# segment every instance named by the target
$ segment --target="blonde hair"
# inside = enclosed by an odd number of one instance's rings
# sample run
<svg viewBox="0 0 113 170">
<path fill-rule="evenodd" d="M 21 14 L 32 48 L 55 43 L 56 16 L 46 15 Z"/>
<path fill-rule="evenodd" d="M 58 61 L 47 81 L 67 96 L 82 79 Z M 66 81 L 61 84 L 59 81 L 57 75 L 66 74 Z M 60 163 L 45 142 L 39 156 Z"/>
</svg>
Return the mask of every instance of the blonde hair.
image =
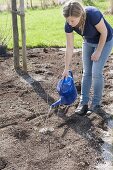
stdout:
<svg viewBox="0 0 113 170">
<path fill-rule="evenodd" d="M 86 13 L 84 9 L 80 3 L 74 0 L 68 2 L 64 5 L 63 10 L 63 16 L 66 18 L 70 17 L 68 16 L 81 17 L 80 22 L 79 30 L 80 28 L 82 35 L 83 33 L 84 28 L 86 17 Z"/>
</svg>

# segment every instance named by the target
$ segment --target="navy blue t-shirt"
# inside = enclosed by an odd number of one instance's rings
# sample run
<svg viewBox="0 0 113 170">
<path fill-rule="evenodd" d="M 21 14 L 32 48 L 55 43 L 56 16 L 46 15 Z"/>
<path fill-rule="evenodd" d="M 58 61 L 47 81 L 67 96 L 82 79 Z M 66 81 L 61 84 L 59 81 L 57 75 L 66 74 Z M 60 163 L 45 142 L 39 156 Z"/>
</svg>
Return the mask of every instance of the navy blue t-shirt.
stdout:
<svg viewBox="0 0 113 170">
<path fill-rule="evenodd" d="M 105 20 L 102 14 L 96 7 L 88 6 L 85 8 L 86 12 L 86 19 L 84 28 L 83 35 L 82 35 L 86 41 L 90 43 L 94 43 L 97 44 L 99 42 L 100 34 L 97 30 L 95 26 L 96 25 L 100 22 L 103 17 L 105 24 L 108 31 L 108 33 L 106 41 L 110 41 L 112 39 L 113 35 L 113 30 L 109 23 Z M 73 27 L 66 22 L 65 25 L 65 31 L 66 33 L 70 33 L 74 31 L 81 35 L 81 30 L 80 32 L 79 28 L 75 27 Z"/>
</svg>

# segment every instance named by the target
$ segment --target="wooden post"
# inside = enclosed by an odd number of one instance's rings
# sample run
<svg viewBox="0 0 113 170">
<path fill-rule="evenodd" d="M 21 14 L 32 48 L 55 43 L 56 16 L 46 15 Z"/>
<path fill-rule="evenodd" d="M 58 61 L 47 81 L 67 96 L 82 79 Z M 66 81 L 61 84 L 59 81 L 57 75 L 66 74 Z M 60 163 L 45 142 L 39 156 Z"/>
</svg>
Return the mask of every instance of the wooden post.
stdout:
<svg viewBox="0 0 113 170">
<path fill-rule="evenodd" d="M 24 5 L 24 0 L 20 0 L 20 12 L 21 26 L 22 41 L 22 52 L 23 66 L 24 71 L 27 71 L 27 67 L 26 56 L 26 37 L 25 24 L 25 20 Z"/>
<path fill-rule="evenodd" d="M 17 16 L 17 9 L 16 0 L 12 0 L 11 3 L 12 1 L 11 7 L 12 5 L 12 20 L 13 34 L 13 50 L 14 64 L 15 69 L 19 68 L 19 44 L 18 31 Z"/>
</svg>

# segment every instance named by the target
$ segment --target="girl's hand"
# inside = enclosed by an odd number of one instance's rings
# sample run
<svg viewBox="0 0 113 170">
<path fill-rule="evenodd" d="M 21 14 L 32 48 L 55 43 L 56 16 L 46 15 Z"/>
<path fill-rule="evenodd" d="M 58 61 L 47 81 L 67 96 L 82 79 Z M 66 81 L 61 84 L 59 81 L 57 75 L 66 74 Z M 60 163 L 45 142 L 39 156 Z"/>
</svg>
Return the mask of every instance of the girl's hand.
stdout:
<svg viewBox="0 0 113 170">
<path fill-rule="evenodd" d="M 98 61 L 100 57 L 101 53 L 97 51 L 96 51 L 92 54 L 91 59 L 93 61 Z"/>
<path fill-rule="evenodd" d="M 64 70 L 62 74 L 63 79 L 64 77 L 68 77 L 69 73 L 69 70 L 65 69 Z"/>
</svg>

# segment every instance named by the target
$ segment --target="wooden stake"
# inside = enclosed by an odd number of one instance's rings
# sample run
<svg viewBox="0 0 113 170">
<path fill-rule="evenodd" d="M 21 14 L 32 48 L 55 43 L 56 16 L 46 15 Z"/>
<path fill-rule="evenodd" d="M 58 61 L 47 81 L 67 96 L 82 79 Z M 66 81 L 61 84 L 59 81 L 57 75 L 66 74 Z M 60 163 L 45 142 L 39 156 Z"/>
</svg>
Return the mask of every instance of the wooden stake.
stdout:
<svg viewBox="0 0 113 170">
<path fill-rule="evenodd" d="M 21 26 L 22 41 L 22 52 L 23 66 L 24 71 L 27 71 L 27 67 L 26 56 L 26 37 L 25 24 L 25 20 L 24 5 L 24 0 L 20 0 L 20 12 Z"/>
<path fill-rule="evenodd" d="M 12 20 L 13 34 L 13 50 L 14 64 L 15 69 L 19 68 L 19 44 L 18 31 L 17 16 L 16 10 L 17 12 L 16 0 L 12 0 L 11 3 L 12 1 L 11 7 L 12 5 Z"/>
</svg>

